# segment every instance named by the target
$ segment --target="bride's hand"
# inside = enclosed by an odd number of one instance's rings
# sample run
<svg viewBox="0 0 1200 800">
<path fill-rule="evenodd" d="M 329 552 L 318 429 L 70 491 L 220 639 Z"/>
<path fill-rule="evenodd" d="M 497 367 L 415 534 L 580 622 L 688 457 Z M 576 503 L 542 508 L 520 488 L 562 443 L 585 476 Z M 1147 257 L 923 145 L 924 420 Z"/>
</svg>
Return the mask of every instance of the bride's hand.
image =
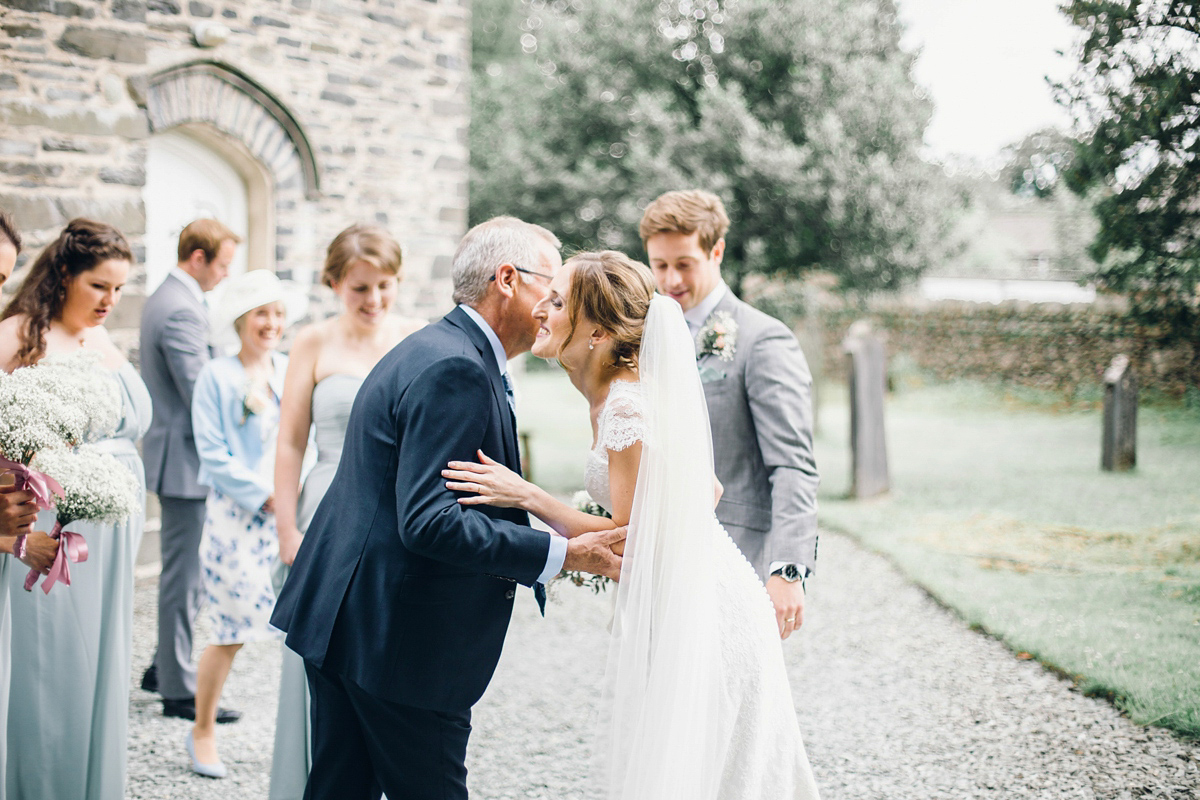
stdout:
<svg viewBox="0 0 1200 800">
<path fill-rule="evenodd" d="M 503 465 L 486 456 L 482 451 L 476 451 L 481 463 L 451 461 L 441 475 L 447 479 L 446 486 L 449 490 L 472 493 L 458 499 L 458 503 L 467 506 L 485 504 L 500 507 L 524 507 L 531 494 L 532 485 Z"/>
</svg>

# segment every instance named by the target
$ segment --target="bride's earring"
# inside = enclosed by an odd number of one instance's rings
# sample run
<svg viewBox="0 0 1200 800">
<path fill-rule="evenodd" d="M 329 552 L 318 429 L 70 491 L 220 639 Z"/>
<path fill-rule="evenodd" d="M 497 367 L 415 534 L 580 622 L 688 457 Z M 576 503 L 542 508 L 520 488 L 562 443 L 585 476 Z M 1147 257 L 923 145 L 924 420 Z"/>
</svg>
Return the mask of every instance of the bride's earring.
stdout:
<svg viewBox="0 0 1200 800">
<path fill-rule="evenodd" d="M 590 342 L 589 345 L 589 350 L 594 350 L 594 342 Z"/>
</svg>

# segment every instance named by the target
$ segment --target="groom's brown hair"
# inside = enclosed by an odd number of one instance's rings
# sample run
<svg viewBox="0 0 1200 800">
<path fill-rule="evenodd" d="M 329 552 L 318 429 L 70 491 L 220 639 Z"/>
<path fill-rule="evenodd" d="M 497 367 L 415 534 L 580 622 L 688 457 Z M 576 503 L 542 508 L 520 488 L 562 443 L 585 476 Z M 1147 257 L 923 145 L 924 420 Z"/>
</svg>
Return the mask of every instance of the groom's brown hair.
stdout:
<svg viewBox="0 0 1200 800">
<path fill-rule="evenodd" d="M 729 220 L 721 199 L 714 193 L 702 190 L 681 190 L 668 192 L 660 196 L 647 207 L 639 226 L 639 233 L 644 246 L 649 238 L 660 233 L 676 233 L 687 235 L 698 233 L 698 243 L 705 253 L 710 253 L 719 240 L 723 238 L 729 227 Z"/>
</svg>

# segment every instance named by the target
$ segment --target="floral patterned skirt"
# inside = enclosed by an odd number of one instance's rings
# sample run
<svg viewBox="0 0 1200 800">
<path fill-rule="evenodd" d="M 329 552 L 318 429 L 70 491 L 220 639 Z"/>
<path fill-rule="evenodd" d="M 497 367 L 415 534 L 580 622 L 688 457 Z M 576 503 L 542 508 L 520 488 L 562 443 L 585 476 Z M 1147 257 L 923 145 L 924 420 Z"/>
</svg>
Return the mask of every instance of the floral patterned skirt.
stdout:
<svg viewBox="0 0 1200 800">
<path fill-rule="evenodd" d="M 272 579 L 272 566 L 279 552 L 274 516 L 247 511 L 214 489 L 207 499 L 206 517 L 200 547 L 200 558 L 208 611 L 213 627 L 214 644 L 227 645 L 278 638 L 281 633 L 269 623 L 276 597 Z"/>
</svg>

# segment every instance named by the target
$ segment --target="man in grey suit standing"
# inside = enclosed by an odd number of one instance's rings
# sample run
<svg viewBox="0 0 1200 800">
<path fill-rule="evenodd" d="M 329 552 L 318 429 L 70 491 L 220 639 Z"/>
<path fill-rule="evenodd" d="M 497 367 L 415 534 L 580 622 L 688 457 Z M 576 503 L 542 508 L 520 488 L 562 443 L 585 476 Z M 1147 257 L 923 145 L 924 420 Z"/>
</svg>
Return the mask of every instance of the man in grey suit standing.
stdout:
<svg viewBox="0 0 1200 800">
<path fill-rule="evenodd" d="M 723 281 L 720 272 L 729 221 L 720 198 L 708 191 L 692 190 L 665 193 L 648 206 L 638 229 L 660 292 L 678 301 L 697 344 L 697 357 L 712 429 L 715 471 L 725 490 L 716 509 L 718 518 L 763 580 L 776 610 L 780 636 L 786 640 L 803 622 L 806 577 L 815 569 L 817 547 L 816 498 L 818 479 L 812 446 L 811 374 L 794 334 L 782 323 L 736 298 Z"/>
<path fill-rule="evenodd" d="M 202 596 L 199 548 L 205 515 L 207 488 L 197 482 L 199 462 L 192 431 L 191 412 L 193 388 L 198 374 L 212 356 L 209 346 L 209 321 L 205 295 L 226 277 L 240 238 L 219 221 L 202 218 L 187 225 L 179 236 L 178 262 L 144 306 L 141 322 L 141 375 L 151 395 L 154 409 L 152 424 L 143 441 L 147 488 L 159 496 L 162 511 L 161 540 L 162 565 L 158 601 L 158 646 L 154 661 L 143 676 L 142 688 L 161 693 L 165 716 L 195 719 L 196 671 L 192 664 L 193 625 Z M 241 715 L 236 712 L 221 711 L 217 722 L 233 722 Z"/>
</svg>

